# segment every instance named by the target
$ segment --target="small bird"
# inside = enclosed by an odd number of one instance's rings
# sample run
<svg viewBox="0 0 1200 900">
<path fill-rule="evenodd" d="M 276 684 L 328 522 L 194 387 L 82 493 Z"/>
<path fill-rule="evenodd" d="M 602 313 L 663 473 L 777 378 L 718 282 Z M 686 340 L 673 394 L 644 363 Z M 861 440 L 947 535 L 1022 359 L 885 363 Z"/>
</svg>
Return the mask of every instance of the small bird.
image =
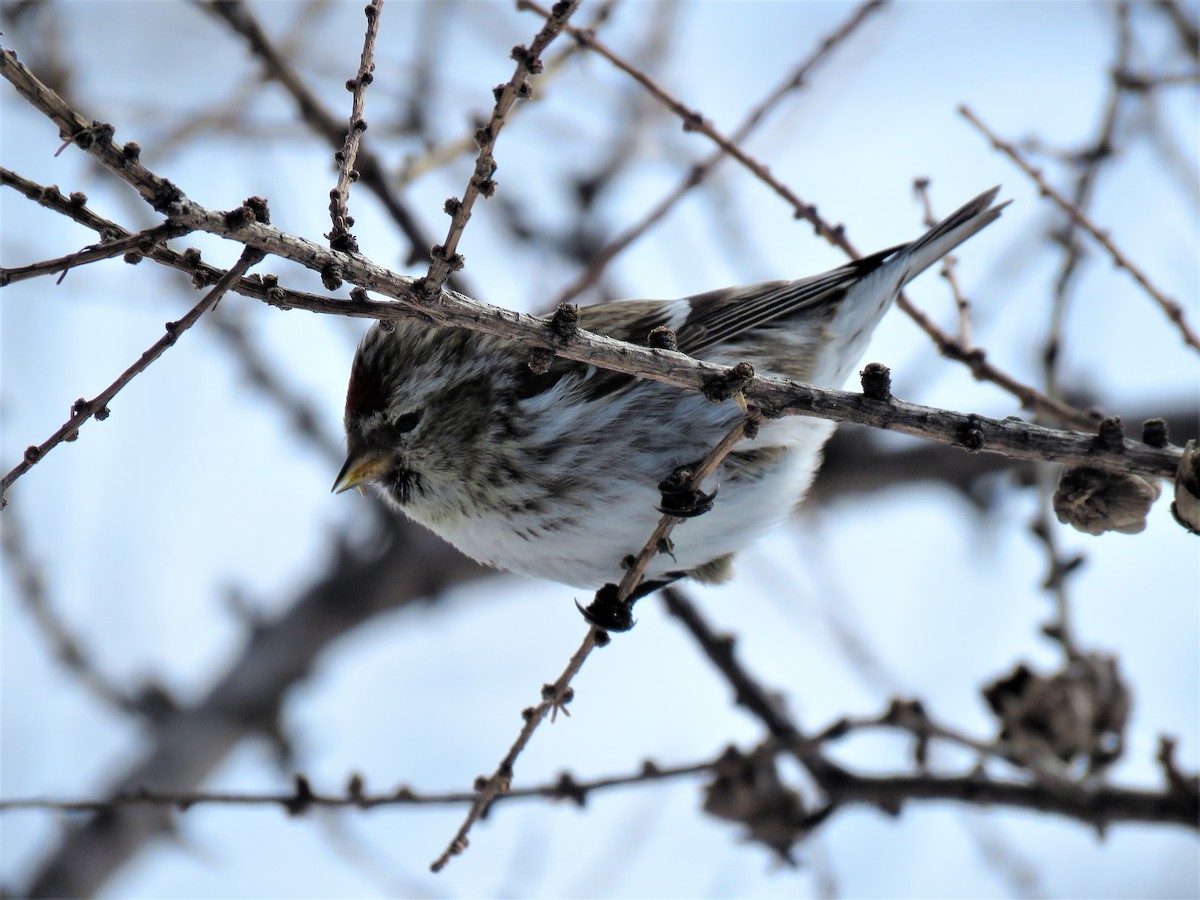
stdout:
<svg viewBox="0 0 1200 900">
<path fill-rule="evenodd" d="M 363 338 L 353 362 L 344 412 L 349 455 L 334 485 L 335 492 L 370 484 L 389 503 L 481 563 L 592 590 L 621 579 L 623 559 L 641 550 L 661 515 L 660 483 L 679 467 L 697 464 L 744 414 L 734 402 L 710 402 L 702 394 L 560 358 L 540 375 L 529 367 L 530 350 L 516 342 L 476 332 L 401 319 L 391 327 L 373 326 Z M 1004 204 L 993 205 L 999 189 L 993 187 L 914 240 L 815 276 L 733 287 L 673 300 L 625 300 L 581 308 L 579 327 L 623 341 L 645 344 L 652 329 L 666 327 L 675 333 L 679 351 L 715 364 L 752 363 L 756 374 L 839 388 L 856 365 L 880 319 L 907 283 L 999 216 Z M 645 573 L 646 589 L 688 576 L 702 583 L 719 583 L 731 577 L 733 556 L 791 513 L 807 490 L 834 422 L 792 415 L 763 422 L 755 438 L 738 444 L 714 474 L 719 494 L 710 510 L 676 527 L 669 551 L 656 556 Z"/>
</svg>

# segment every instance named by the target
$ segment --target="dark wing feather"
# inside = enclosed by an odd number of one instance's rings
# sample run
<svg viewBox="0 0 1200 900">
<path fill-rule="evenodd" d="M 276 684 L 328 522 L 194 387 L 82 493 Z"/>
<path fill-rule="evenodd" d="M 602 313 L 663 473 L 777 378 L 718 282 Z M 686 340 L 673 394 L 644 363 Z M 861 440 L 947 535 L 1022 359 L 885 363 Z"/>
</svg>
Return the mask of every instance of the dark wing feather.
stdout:
<svg viewBox="0 0 1200 900">
<path fill-rule="evenodd" d="M 771 322 L 808 312 L 816 314 L 823 306 L 832 310 L 850 286 L 876 269 L 905 244 L 853 262 L 832 271 L 796 281 L 776 281 L 713 291 L 684 298 L 691 309 L 676 334 L 680 351 L 701 359 L 705 352 L 748 331 Z M 633 344 L 647 345 L 651 329 L 669 324 L 678 302 L 637 300 L 604 303 L 581 308 L 580 328 Z M 557 357 L 546 373 L 536 375 L 522 362 L 518 376 L 518 398 L 526 399 L 551 389 L 569 374 L 580 378 L 583 395 L 588 400 L 600 399 L 635 384 L 636 376 L 606 370 Z"/>
<path fill-rule="evenodd" d="M 680 350 L 694 356 L 702 356 L 705 352 L 746 332 L 771 322 L 804 314 L 818 314 L 824 307 L 832 312 L 850 286 L 876 270 L 886 259 L 906 245 L 900 245 L 827 272 L 801 280 L 765 282 L 744 287 L 713 291 L 688 298 L 692 311 L 678 333 Z"/>
</svg>

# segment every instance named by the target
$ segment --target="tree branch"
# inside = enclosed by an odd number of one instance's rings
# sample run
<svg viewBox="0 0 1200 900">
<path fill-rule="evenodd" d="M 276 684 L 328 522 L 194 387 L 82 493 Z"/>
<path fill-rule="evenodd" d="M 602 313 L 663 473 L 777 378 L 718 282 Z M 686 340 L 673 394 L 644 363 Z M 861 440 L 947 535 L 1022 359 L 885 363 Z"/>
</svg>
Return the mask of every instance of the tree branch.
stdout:
<svg viewBox="0 0 1200 900">
<path fill-rule="evenodd" d="M 0 480 L 0 509 L 7 505 L 6 492 L 13 483 L 63 441 L 72 441 L 77 438 L 80 426 L 93 417 L 102 421 L 109 416 L 108 403 L 135 377 L 143 372 L 175 343 L 181 334 L 193 326 L 205 312 L 211 309 L 240 277 L 266 255 L 253 247 L 246 247 L 237 262 L 205 297 L 180 319 L 166 324 L 166 333 L 147 350 L 113 382 L 90 401 L 81 398 L 72 405 L 71 415 L 63 425 L 41 444 L 28 446 L 21 461 Z"/>
<path fill-rule="evenodd" d="M 1001 139 L 982 122 L 968 106 L 962 104 L 958 111 L 989 140 L 994 148 L 1001 151 L 1035 182 L 1042 196 L 1048 197 L 1076 223 L 1090 234 L 1109 254 L 1118 268 L 1125 269 L 1152 299 L 1156 302 L 1179 331 L 1186 344 L 1200 351 L 1200 340 L 1186 320 L 1182 306 L 1156 287 L 1142 271 L 1115 244 L 1108 233 L 1096 226 L 1080 209 L 1047 183 L 1040 171 L 1027 162 L 1014 145 Z"/>
</svg>

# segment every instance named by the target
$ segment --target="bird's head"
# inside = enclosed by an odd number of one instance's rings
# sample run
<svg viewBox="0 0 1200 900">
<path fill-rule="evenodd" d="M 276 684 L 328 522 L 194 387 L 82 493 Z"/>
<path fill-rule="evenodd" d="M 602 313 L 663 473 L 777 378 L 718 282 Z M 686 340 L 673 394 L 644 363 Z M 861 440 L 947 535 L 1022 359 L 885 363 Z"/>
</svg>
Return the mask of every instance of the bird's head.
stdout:
<svg viewBox="0 0 1200 900">
<path fill-rule="evenodd" d="M 452 511 L 444 507 L 462 505 L 462 491 L 483 475 L 489 456 L 489 439 L 495 419 L 495 380 L 501 361 L 495 342 L 465 330 L 437 328 L 418 321 L 400 321 L 389 331 L 377 324 L 364 337 L 353 360 L 344 417 L 348 456 L 333 486 L 335 493 L 372 484 L 385 498 L 421 519 Z"/>
</svg>

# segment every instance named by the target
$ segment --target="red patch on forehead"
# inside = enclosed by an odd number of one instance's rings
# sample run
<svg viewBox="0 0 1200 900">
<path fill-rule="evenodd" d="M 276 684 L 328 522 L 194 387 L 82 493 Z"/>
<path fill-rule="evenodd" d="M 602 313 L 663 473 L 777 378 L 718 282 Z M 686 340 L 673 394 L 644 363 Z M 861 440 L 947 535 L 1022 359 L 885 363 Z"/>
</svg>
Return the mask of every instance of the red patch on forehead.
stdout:
<svg viewBox="0 0 1200 900">
<path fill-rule="evenodd" d="M 360 353 L 356 357 L 353 364 L 347 391 L 346 406 L 346 415 L 353 418 L 367 417 L 383 410 L 388 402 L 383 379 L 379 367 L 366 359 L 364 354 Z"/>
</svg>

